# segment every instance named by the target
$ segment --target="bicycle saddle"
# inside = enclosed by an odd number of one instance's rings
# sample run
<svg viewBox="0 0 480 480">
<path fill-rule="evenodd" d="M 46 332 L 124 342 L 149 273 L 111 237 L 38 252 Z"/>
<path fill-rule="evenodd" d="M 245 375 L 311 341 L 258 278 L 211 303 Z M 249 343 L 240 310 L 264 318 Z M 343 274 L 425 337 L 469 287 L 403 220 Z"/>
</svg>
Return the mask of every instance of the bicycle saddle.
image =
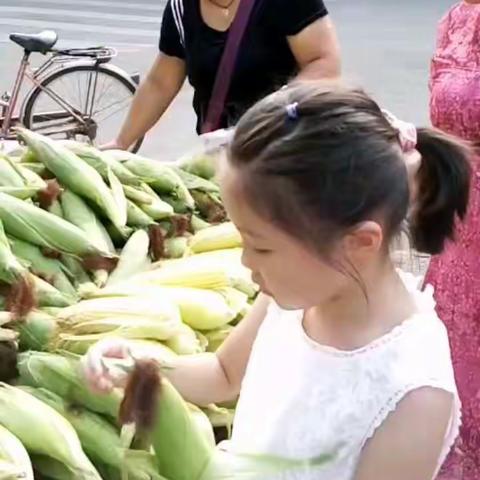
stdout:
<svg viewBox="0 0 480 480">
<path fill-rule="evenodd" d="M 10 40 L 22 47 L 28 52 L 40 52 L 44 54 L 51 50 L 57 41 L 58 37 L 56 33 L 50 30 L 46 30 L 36 34 L 31 34 L 13 33 L 9 35 Z"/>
</svg>

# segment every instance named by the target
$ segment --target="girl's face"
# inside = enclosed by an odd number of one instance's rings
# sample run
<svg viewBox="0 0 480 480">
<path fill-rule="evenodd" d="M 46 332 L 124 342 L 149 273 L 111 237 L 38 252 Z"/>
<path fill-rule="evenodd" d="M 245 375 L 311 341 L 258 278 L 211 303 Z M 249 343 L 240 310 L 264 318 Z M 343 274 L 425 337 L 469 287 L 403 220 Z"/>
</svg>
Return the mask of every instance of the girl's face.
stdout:
<svg viewBox="0 0 480 480">
<path fill-rule="evenodd" d="M 354 281 L 329 264 L 330 260 L 344 263 L 345 249 L 349 242 L 341 242 L 329 255 L 329 262 L 327 262 L 297 239 L 260 217 L 250 206 L 241 186 L 240 176 L 234 167 L 226 165 L 221 173 L 220 180 L 223 200 L 230 217 L 240 232 L 244 243 L 243 264 L 252 271 L 253 280 L 259 284 L 263 292 L 271 296 L 284 309 L 306 309 L 334 299 L 352 287 Z"/>
</svg>

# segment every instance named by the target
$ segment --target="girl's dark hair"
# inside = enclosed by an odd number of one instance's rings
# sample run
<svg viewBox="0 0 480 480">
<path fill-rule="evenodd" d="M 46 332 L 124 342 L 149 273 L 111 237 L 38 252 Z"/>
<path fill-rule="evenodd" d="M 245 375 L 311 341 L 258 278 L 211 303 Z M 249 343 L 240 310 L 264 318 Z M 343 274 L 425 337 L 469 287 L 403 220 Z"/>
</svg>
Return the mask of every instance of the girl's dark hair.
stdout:
<svg viewBox="0 0 480 480">
<path fill-rule="evenodd" d="M 399 143 L 399 133 L 386 118 L 377 104 L 361 90 L 334 84 L 311 82 L 297 83 L 271 95 L 254 106 L 240 120 L 230 147 L 229 157 L 231 164 L 242 172 L 242 186 L 256 211 L 279 227 L 315 248 L 326 252 L 335 240 L 363 221 L 378 218 L 382 220 L 387 241 L 400 230 L 409 210 L 409 187 L 404 156 Z M 463 218 L 467 209 L 470 179 L 469 150 L 464 144 L 436 130 L 424 128 L 417 130 L 418 140 L 417 148 L 423 157 L 417 176 L 417 200 L 410 219 L 410 230 L 414 247 L 421 252 L 435 254 L 442 250 L 446 239 L 453 238 L 456 217 Z"/>
</svg>

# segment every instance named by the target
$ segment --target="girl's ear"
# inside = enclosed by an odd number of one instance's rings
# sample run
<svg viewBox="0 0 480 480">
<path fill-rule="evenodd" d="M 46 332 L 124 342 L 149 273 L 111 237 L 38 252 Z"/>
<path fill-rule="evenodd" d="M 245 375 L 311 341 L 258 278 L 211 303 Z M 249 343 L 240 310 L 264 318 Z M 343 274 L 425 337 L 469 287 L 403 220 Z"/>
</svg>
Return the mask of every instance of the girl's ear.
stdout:
<svg viewBox="0 0 480 480">
<path fill-rule="evenodd" d="M 358 225 L 344 237 L 344 250 L 352 260 L 365 258 L 377 253 L 382 249 L 384 237 L 382 227 L 377 223 L 373 221 L 365 221 Z"/>
</svg>

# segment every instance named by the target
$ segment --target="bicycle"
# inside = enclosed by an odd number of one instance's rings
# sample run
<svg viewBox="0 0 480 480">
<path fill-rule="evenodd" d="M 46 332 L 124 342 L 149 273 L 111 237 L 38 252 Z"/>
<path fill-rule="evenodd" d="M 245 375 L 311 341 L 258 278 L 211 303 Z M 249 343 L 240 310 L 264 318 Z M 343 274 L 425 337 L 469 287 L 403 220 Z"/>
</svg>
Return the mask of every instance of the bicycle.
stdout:
<svg viewBox="0 0 480 480">
<path fill-rule="evenodd" d="M 116 55 L 116 50 L 108 47 L 74 48 L 58 50 L 54 49 L 59 36 L 53 31 L 46 30 L 36 34 L 10 34 L 9 39 L 24 49 L 24 53 L 16 77 L 12 92 L 5 92 L 0 98 L 0 141 L 14 139 L 14 126 L 18 124 L 42 134 L 58 138 L 74 139 L 96 144 L 109 140 L 111 135 L 119 129 L 139 82 L 138 74 L 130 75 L 118 67 L 109 63 Z M 34 85 L 26 95 L 16 116 L 15 111 L 19 96 L 26 77 Z M 48 59 L 37 68 L 31 68 L 30 57 L 33 52 L 48 55 Z M 134 152 L 139 150 L 143 137 L 130 149 Z"/>
</svg>

